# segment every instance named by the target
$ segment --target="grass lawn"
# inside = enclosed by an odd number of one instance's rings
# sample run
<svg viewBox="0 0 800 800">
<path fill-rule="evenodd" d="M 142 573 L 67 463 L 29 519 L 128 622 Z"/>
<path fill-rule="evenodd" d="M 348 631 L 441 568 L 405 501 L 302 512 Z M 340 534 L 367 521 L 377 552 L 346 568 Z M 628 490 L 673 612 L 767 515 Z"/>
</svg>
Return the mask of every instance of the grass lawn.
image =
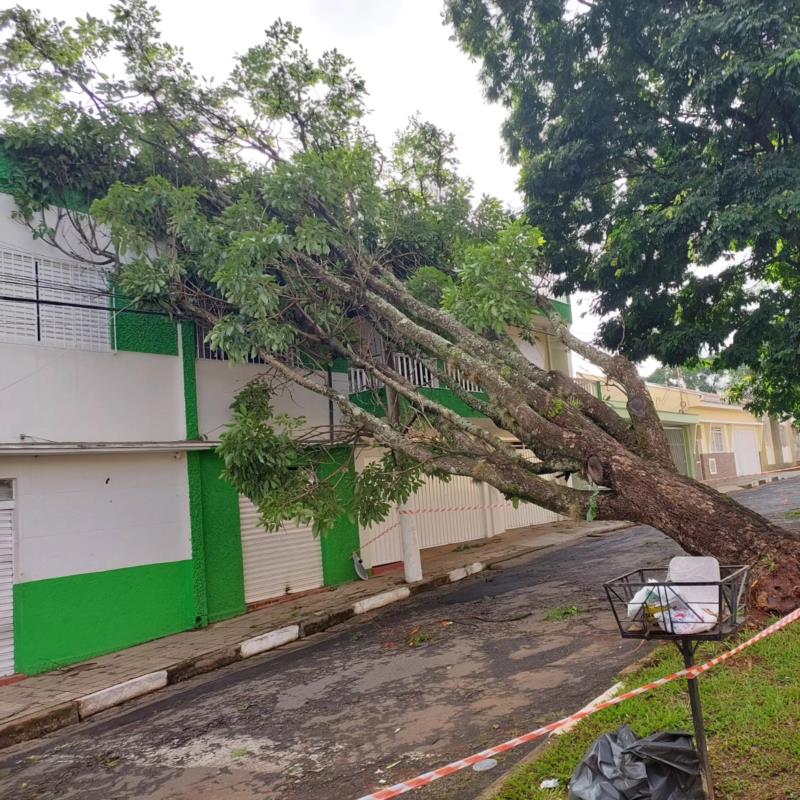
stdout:
<svg viewBox="0 0 800 800">
<path fill-rule="evenodd" d="M 800 800 L 800 622 L 796 622 L 699 678 L 712 767 L 718 800 Z M 538 759 L 516 771 L 497 794 L 494 800 L 562 800 L 567 797 L 566 787 L 574 769 L 591 743 L 601 734 L 627 723 L 639 737 L 661 730 L 693 730 L 685 681 L 676 681 L 587 718 L 572 731 L 545 744 Z M 675 647 L 671 645 L 658 648 L 646 666 L 625 677 L 625 688 L 629 689 L 682 668 L 682 661 Z M 700 664 L 720 649 L 718 645 L 702 645 L 696 657 Z M 544 778 L 560 778 L 560 789 L 542 791 L 538 786 Z"/>
</svg>

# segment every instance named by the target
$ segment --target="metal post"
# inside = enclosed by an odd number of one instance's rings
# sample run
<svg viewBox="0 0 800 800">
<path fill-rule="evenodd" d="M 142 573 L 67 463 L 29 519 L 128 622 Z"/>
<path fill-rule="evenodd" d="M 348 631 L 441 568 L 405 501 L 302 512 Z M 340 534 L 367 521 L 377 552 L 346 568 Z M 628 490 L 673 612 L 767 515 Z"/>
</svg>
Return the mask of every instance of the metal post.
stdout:
<svg viewBox="0 0 800 800">
<path fill-rule="evenodd" d="M 408 503 L 403 503 L 398 510 L 403 558 L 405 583 L 412 583 L 422 580 L 423 576 L 421 565 L 420 553 L 416 533 L 416 527 L 413 514 L 403 513 L 410 510 Z"/>
<path fill-rule="evenodd" d="M 696 750 L 698 755 L 701 771 L 704 790 L 707 800 L 714 800 L 713 780 L 709 762 L 707 745 L 698 684 L 696 677 L 687 679 L 689 697 L 694 726 Z M 690 640 L 681 637 L 677 642 L 687 668 L 694 666 L 694 648 Z"/>
</svg>

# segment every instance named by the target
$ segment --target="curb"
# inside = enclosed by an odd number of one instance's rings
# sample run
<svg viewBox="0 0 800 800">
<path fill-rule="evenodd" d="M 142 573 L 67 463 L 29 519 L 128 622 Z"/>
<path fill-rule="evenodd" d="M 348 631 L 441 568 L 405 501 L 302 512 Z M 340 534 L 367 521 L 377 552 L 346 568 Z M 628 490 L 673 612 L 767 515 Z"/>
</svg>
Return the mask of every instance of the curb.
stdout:
<svg viewBox="0 0 800 800">
<path fill-rule="evenodd" d="M 164 669 L 133 678 L 78 698 L 5 723 L 0 723 L 0 749 L 48 734 L 131 700 L 272 650 L 317 634 L 357 616 L 461 580 L 489 569 L 506 561 L 558 545 L 539 545 L 485 562 L 476 562 L 412 584 L 402 586 L 363 598 L 345 607 L 328 612 L 318 612 L 291 625 L 272 630 L 218 650 L 205 652 L 168 666 Z M 631 527 L 631 523 L 626 523 L 613 530 Z"/>
<path fill-rule="evenodd" d="M 495 800 L 498 793 L 515 772 L 539 759 L 553 737 L 562 735 L 571 731 L 579 722 L 570 723 L 555 731 L 534 745 L 533 749 L 517 761 L 514 765 L 509 767 L 481 792 L 476 800 Z M 582 710 L 598 703 L 606 701 L 616 695 L 623 685 L 619 681 L 585 705 Z"/>
<path fill-rule="evenodd" d="M 127 701 L 150 693 L 166 686 L 168 681 L 168 674 L 166 669 L 143 675 L 78 698 L 76 702 L 78 714 L 81 720 Z"/>
</svg>

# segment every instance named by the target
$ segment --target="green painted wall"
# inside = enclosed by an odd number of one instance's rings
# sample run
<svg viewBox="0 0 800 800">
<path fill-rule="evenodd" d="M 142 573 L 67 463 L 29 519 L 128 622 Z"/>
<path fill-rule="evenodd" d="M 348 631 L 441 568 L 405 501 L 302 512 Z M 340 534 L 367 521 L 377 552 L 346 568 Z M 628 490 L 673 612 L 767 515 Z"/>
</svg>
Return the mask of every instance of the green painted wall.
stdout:
<svg viewBox="0 0 800 800">
<path fill-rule="evenodd" d="M 14 585 L 14 619 L 16 671 L 27 674 L 35 674 L 191 628 L 193 624 L 192 561 L 178 561 L 22 583 Z"/>
<path fill-rule="evenodd" d="M 244 594 L 243 565 L 238 494 L 233 486 L 220 477 L 222 469 L 222 461 L 214 451 L 204 451 L 193 455 L 198 455 L 202 502 L 202 521 L 204 544 L 205 587 L 208 622 L 214 622 L 243 613 L 246 609 Z"/>
<path fill-rule="evenodd" d="M 192 559 L 192 581 L 195 613 L 194 618 L 194 627 L 203 627 L 208 624 L 208 610 L 206 576 L 207 572 L 206 561 L 203 498 L 203 483 L 201 463 L 201 452 L 189 451 L 187 455 L 187 478 L 189 501 L 189 510 L 190 532 Z"/>
<path fill-rule="evenodd" d="M 465 417 L 482 417 L 483 415 L 469 406 L 448 388 L 430 388 L 420 387 L 420 393 Z M 375 415 L 381 417 L 385 415 L 385 389 L 380 389 L 376 391 L 365 391 L 349 395 L 354 404 Z M 488 395 L 483 392 L 476 392 L 475 395 L 479 400 L 488 401 Z M 407 404 L 406 400 L 401 398 L 402 404 Z"/>
<path fill-rule="evenodd" d="M 337 520 L 333 527 L 322 535 L 320 541 L 323 566 L 323 577 L 325 586 L 334 586 L 357 579 L 352 559 L 352 553 L 360 548 L 358 524 L 345 511 Z M 337 482 L 336 493 L 345 508 L 352 508 L 354 473 L 350 448 L 340 447 L 329 452 L 326 459 L 319 464 L 318 473 L 321 479 L 329 477 L 343 466 L 347 469 L 346 473 L 336 478 Z"/>
<path fill-rule="evenodd" d="M 181 322 L 178 327 L 181 339 L 182 364 L 186 427 L 186 439 L 195 440 L 200 438 L 197 392 L 195 346 L 195 331 L 194 324 L 190 322 Z"/>
<path fill-rule="evenodd" d="M 204 523 L 204 485 L 202 467 L 202 452 L 190 451 L 187 455 L 187 480 L 188 486 L 195 614 L 194 623 L 196 627 L 203 627 L 209 623 L 209 603 L 207 577 L 209 571 L 206 549 L 206 533 Z M 194 339 L 194 326 L 190 323 L 180 323 L 177 327 L 177 333 L 180 337 L 181 366 L 183 385 L 186 440 L 199 440 L 199 426 Z"/>
<path fill-rule="evenodd" d="M 112 300 L 112 307 L 115 311 L 112 316 L 112 340 L 116 350 L 173 356 L 178 356 L 178 336 L 176 323 L 166 315 L 131 313 L 127 313 L 123 310 L 129 305 L 128 301 L 116 292 Z M 194 341 L 191 348 L 194 350 Z"/>
</svg>

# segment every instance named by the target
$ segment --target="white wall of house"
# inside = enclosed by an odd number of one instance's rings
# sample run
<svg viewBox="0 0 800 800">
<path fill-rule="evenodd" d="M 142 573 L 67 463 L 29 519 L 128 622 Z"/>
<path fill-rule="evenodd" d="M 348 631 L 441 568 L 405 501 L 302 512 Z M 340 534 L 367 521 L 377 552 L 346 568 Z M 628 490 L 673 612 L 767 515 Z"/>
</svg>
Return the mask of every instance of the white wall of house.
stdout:
<svg viewBox="0 0 800 800">
<path fill-rule="evenodd" d="M 174 357 L 126 352 L 97 352 L 32 345 L 0 343 L 0 442 L 20 442 L 22 434 L 35 440 L 75 442 L 173 441 L 185 438 L 182 378 L 179 360 Z"/>
<path fill-rule="evenodd" d="M 228 362 L 199 359 L 196 363 L 199 427 L 201 434 L 212 440 L 217 440 L 231 418 L 230 406 L 237 393 L 250 381 L 265 373 L 265 367 L 254 364 L 232 364 Z M 329 426 L 329 405 L 327 399 L 307 389 L 291 385 L 273 397 L 273 405 L 276 413 L 285 413 L 295 417 L 302 416 L 306 419 L 306 428 L 325 427 Z M 327 377 L 323 374 L 318 374 L 315 379 L 324 385 Z"/>
<path fill-rule="evenodd" d="M 16 553 L 15 581 L 21 582 L 189 559 L 191 555 L 188 496 L 185 455 L 181 453 L 144 454 L 25 456 L 0 457 L 0 478 L 15 479 Z"/>
<path fill-rule="evenodd" d="M 543 333 L 537 334 L 533 342 L 526 341 L 520 336 L 518 332 L 511 330 L 511 337 L 521 352 L 527 360 L 544 369 L 550 369 L 550 360 L 547 341 L 547 336 Z"/>
<path fill-rule="evenodd" d="M 0 220 L 2 220 L 2 231 L 0 235 L 0 247 L 23 250 L 28 253 L 52 259 L 69 259 L 73 256 L 66 254 L 71 252 L 81 256 L 91 257 L 90 251 L 82 242 L 69 223 L 60 227 L 57 241 L 68 253 L 62 253 L 43 240 L 33 238 L 30 228 L 22 221 L 13 217 L 17 210 L 13 196 L 6 193 L 0 193 Z M 46 212 L 45 218 L 48 225 L 54 226 L 58 215 L 54 210 Z M 100 229 L 98 241 L 104 246 L 109 242 Z"/>
</svg>

